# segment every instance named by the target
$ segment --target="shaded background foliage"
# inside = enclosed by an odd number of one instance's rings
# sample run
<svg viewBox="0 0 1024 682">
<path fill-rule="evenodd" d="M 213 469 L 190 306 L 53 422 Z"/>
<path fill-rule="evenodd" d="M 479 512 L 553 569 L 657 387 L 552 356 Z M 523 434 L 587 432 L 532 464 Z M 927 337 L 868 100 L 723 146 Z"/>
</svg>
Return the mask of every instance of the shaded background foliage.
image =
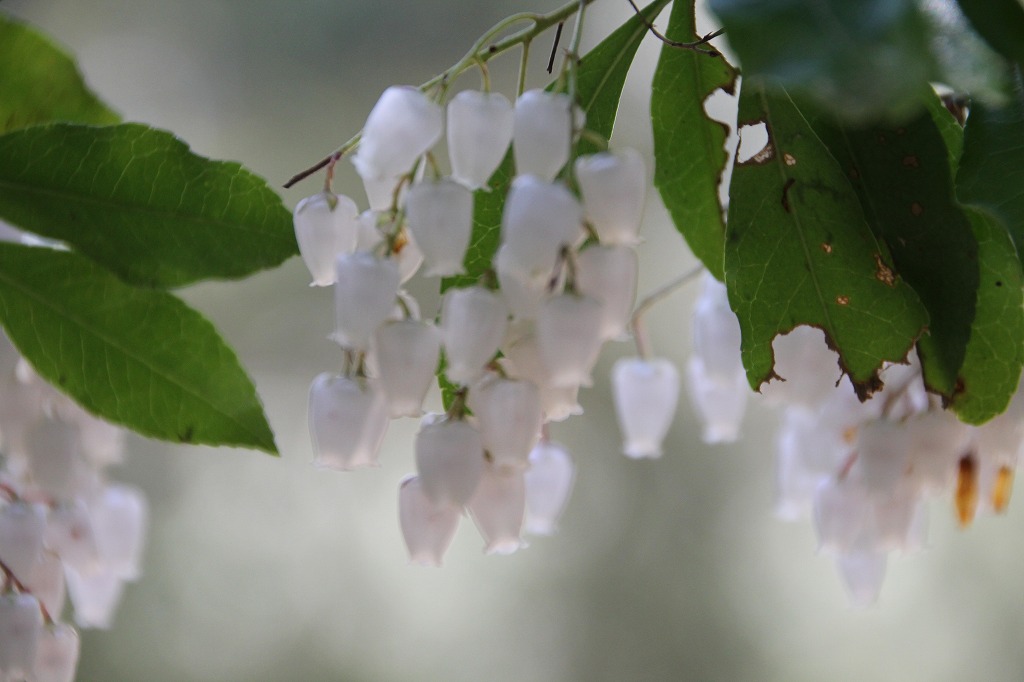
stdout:
<svg viewBox="0 0 1024 682">
<path fill-rule="evenodd" d="M 1011 678 L 1024 662 L 1018 640 L 1024 546 L 1013 531 L 1022 523 L 1019 501 L 1006 519 L 984 519 L 968 533 L 956 533 L 950 510 L 933 508 L 933 549 L 892 563 L 880 606 L 865 612 L 851 610 L 829 560 L 813 557 L 813 535 L 807 525 L 785 525 L 772 519 L 772 417 L 755 411 L 738 446 L 711 448 L 699 443 L 697 426 L 684 401 L 661 462 L 629 462 L 619 455 L 606 378 L 611 361 L 632 349 L 621 344 L 605 353 L 594 388 L 581 397 L 588 414 L 553 431 L 576 455 L 580 478 L 560 534 L 508 559 L 482 557 L 474 530 L 465 523 L 441 572 L 407 568 L 396 517 L 396 483 L 411 466 L 412 423 L 393 424 L 381 470 L 340 476 L 312 470 L 305 420 L 306 389 L 315 373 L 338 365 L 337 349 L 325 339 L 332 326 L 330 291 L 309 290 L 303 264 L 296 260 L 240 283 L 200 284 L 180 293 L 215 322 L 252 374 L 266 406 L 283 460 L 230 449 L 179 448 L 132 437 L 132 458 L 119 475 L 144 486 L 154 505 L 145 579 L 130 589 L 112 633 L 85 632 L 79 680 L 404 680 L 715 679 L 842 680 Z M 322 155 L 360 126 L 380 91 L 390 83 L 419 83 L 452 63 L 474 37 L 509 12 L 554 6 L 432 0 L 414 3 L 230 2 L 133 3 L 7 0 L 2 7 L 52 35 L 76 54 L 89 82 L 125 118 L 173 130 L 204 156 L 237 159 L 275 184 Z M 642 255 L 641 291 L 650 290 L 693 262 L 656 197 L 651 196 Z M 657 45 L 643 44 L 619 114 L 618 142 L 651 152 L 647 98 Z M 656 348 L 681 364 L 688 353 L 690 300 L 696 291 L 688 290 L 659 307 L 649 321 Z M 630 13 L 626 4 L 605 1 L 587 17 L 590 46 Z M 515 61 L 492 64 L 498 87 L 511 90 Z M 313 180 L 283 194 L 288 205 L 318 188 Z M 337 187 L 359 197 L 356 175 L 346 168 Z M 541 40 L 535 49 L 533 85 L 544 84 Z"/>
</svg>

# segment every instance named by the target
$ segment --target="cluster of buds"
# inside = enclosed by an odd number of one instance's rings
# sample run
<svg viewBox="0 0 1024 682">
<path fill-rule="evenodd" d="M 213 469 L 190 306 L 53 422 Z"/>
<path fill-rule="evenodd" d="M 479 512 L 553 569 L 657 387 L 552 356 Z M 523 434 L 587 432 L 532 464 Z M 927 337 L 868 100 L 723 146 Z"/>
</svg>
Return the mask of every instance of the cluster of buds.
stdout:
<svg viewBox="0 0 1024 682">
<path fill-rule="evenodd" d="M 412 562 L 439 566 L 465 510 L 474 519 L 489 553 L 508 554 L 523 546 L 522 533 L 551 534 L 572 490 L 574 467 L 568 451 L 548 438 L 548 424 L 583 413 L 576 399 L 580 387 L 591 386 L 591 373 L 604 341 L 628 338 L 639 270 L 636 251 L 647 183 L 643 158 L 631 149 L 573 157 L 585 117 L 567 94 L 532 89 L 512 102 L 497 92 L 462 91 L 443 106 L 414 87 L 388 87 L 368 117 L 353 162 L 365 185 L 370 208 L 361 214 L 352 199 L 325 191 L 299 202 L 294 214 L 299 248 L 317 286 L 334 286 L 336 315 L 335 341 L 344 349 L 344 371 L 317 376 L 310 391 L 309 414 L 316 466 L 340 471 L 374 466 L 390 418 L 423 418 L 415 444 L 416 473 L 403 480 L 399 493 L 399 518 Z M 675 368 L 664 359 L 628 358 L 615 365 L 613 382 L 627 456 L 657 457 L 675 411 L 680 383 Z M 401 286 L 421 268 L 426 277 L 460 276 L 472 237 L 474 197 L 493 190 L 487 185 L 511 147 L 516 172 L 505 198 L 498 247 L 490 268 L 476 284 L 446 290 L 436 324 Z M 441 360 L 452 398 L 447 414 L 423 414 L 423 404 Z M 446 131 L 451 173 L 444 177 L 431 151 Z"/>
<path fill-rule="evenodd" d="M 109 628 L 125 582 L 137 580 L 146 519 L 146 502 L 139 490 L 107 480 L 107 467 L 123 460 L 124 431 L 91 415 L 40 378 L 4 336 L 0 338 L 0 440 L 3 454 L 0 458 L 0 679 L 34 682 L 67 682 L 73 680 L 80 648 L 76 628 L 60 621 L 68 594 L 73 605 L 75 622 L 81 627 Z"/>
<path fill-rule="evenodd" d="M 1024 399 L 1019 392 L 1006 412 L 978 428 L 964 424 L 926 391 L 914 355 L 906 365 L 892 364 L 883 369 L 884 388 L 867 402 L 859 401 L 850 383 L 841 376 L 837 354 L 828 348 L 819 329 L 800 327 L 774 341 L 775 371 L 783 380 L 763 385 L 760 399 L 782 412 L 777 441 L 777 515 L 786 520 L 813 519 L 820 551 L 833 556 L 853 602 L 865 606 L 878 600 L 891 551 L 911 551 L 926 546 L 928 499 L 952 492 L 954 511 L 961 526 L 969 525 L 979 512 L 1002 513 L 1009 501 L 1014 470 L 1024 438 Z M 690 386 L 706 425 L 705 441 L 714 442 L 736 438 L 748 394 L 739 355 L 739 327 L 726 302 L 725 287 L 711 280 L 698 303 L 694 321 L 696 353 L 690 364 Z"/>
</svg>

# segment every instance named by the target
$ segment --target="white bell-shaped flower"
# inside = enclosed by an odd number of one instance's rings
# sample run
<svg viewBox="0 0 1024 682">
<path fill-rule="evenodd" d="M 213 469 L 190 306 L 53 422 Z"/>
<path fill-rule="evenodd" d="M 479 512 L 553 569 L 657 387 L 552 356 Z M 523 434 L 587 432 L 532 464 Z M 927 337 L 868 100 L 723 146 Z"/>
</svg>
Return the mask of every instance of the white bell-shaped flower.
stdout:
<svg viewBox="0 0 1024 682">
<path fill-rule="evenodd" d="M 398 266 L 394 259 L 378 257 L 365 252 L 339 254 L 335 262 L 337 278 L 334 293 L 336 316 L 336 330 L 333 339 L 344 347 L 355 350 L 366 350 L 371 336 L 376 329 L 390 314 L 400 285 L 400 275 Z"/>
<path fill-rule="evenodd" d="M 722 382 L 709 376 L 702 359 L 694 355 L 688 360 L 686 385 L 694 408 L 703 423 L 702 440 L 710 444 L 736 441 L 745 415 L 748 397 L 751 392 L 743 372 L 735 374 L 731 383 Z"/>
<path fill-rule="evenodd" d="M 613 396 L 619 423 L 624 437 L 623 450 L 625 455 L 631 458 L 656 458 L 662 456 L 662 443 L 673 421 L 680 388 L 678 371 L 670 360 L 659 358 L 644 359 L 636 357 L 620 358 L 612 368 Z"/>
<path fill-rule="evenodd" d="M 494 265 L 501 292 L 507 303 L 512 316 L 519 320 L 533 320 L 541 303 L 547 297 L 551 273 L 530 274 L 521 268 L 509 254 L 507 246 L 499 246 L 494 258 Z"/>
<path fill-rule="evenodd" d="M 368 210 L 360 214 L 357 223 L 358 236 L 357 240 L 356 251 L 365 252 L 379 252 L 380 246 L 385 241 L 385 232 L 390 233 L 395 229 L 394 221 L 389 218 L 390 214 L 380 211 Z M 418 246 L 404 230 L 399 236 L 395 244 L 396 250 L 389 255 L 391 259 L 397 261 L 401 283 L 405 283 L 415 275 L 423 261 L 423 256 Z"/>
<path fill-rule="evenodd" d="M 343 471 L 376 466 L 380 447 L 388 424 L 388 407 L 383 394 L 376 382 L 363 378 L 351 378 L 324 373 L 315 378 L 311 385 L 309 399 L 309 424 L 314 453 L 313 465 L 319 468 Z"/>
<path fill-rule="evenodd" d="M 81 453 L 94 467 L 103 467 L 114 464 L 120 464 L 123 460 L 125 438 L 127 433 L 125 429 L 87 413 L 80 409 L 75 420 L 79 428 L 79 441 Z"/>
<path fill-rule="evenodd" d="M 516 101 L 514 111 L 514 133 L 512 142 L 517 174 L 532 174 L 549 181 L 554 179 L 570 158 L 573 129 L 573 116 L 578 115 L 570 97 L 566 94 L 535 89 L 524 92 Z"/>
<path fill-rule="evenodd" d="M 777 489 L 776 514 L 785 521 L 809 517 L 818 487 L 833 476 L 847 463 L 856 441 L 857 428 L 844 421 L 833 418 L 838 414 L 828 410 L 812 411 L 796 406 L 784 409 L 777 438 Z"/>
<path fill-rule="evenodd" d="M 83 575 L 68 565 L 65 570 L 68 591 L 75 615 L 75 622 L 82 628 L 110 629 L 116 610 L 122 596 L 125 582 L 112 571 L 106 569 Z"/>
<path fill-rule="evenodd" d="M 354 251 L 357 235 L 356 221 L 360 213 L 354 201 L 349 197 L 326 192 L 322 192 L 300 200 L 294 211 L 294 227 L 300 253 L 313 278 L 312 286 L 329 286 L 335 282 L 334 260 L 338 253 Z"/>
<path fill-rule="evenodd" d="M 64 572 L 64 564 L 58 555 L 49 551 L 44 551 L 43 555 L 35 565 L 30 575 L 23 582 L 29 592 L 41 602 L 51 616 L 56 617 L 63 611 L 66 597 L 66 586 Z"/>
<path fill-rule="evenodd" d="M 701 358 L 706 372 L 710 377 L 723 382 L 731 383 L 735 375 L 744 373 L 741 358 L 741 332 L 737 316 L 731 310 L 725 285 L 709 273 L 704 273 L 702 290 L 696 302 L 692 321 L 694 354 Z M 794 332 L 801 336 L 806 333 L 802 332 Z M 780 338 L 776 343 L 783 343 Z"/>
<path fill-rule="evenodd" d="M 949 489 L 955 479 L 959 460 L 970 448 L 971 429 L 947 410 L 930 410 L 905 420 L 904 425 L 910 436 L 908 460 L 908 476 L 924 490 L 937 494 Z"/>
<path fill-rule="evenodd" d="M 472 408 L 482 434 L 484 447 L 490 455 L 493 465 L 500 470 L 524 470 L 528 465 L 529 453 L 539 438 L 542 421 L 542 407 L 539 390 L 531 381 L 499 378 L 478 389 L 474 388 L 471 395 L 475 393 Z"/>
<path fill-rule="evenodd" d="M 425 493 L 435 504 L 462 507 L 468 502 L 479 484 L 485 463 L 482 437 L 478 430 L 465 420 L 441 418 L 425 418 L 415 441 L 415 456 L 418 475 Z"/>
<path fill-rule="evenodd" d="M 370 212 L 384 212 L 392 210 L 401 203 L 401 199 L 404 189 L 398 189 L 403 180 L 402 176 L 363 178 L 363 186 Z"/>
<path fill-rule="evenodd" d="M 92 526 L 99 558 L 104 569 L 111 572 L 121 580 L 130 581 L 136 580 L 141 574 L 141 560 L 148 523 L 148 505 L 144 494 L 139 489 L 123 484 L 108 484 L 97 498 L 91 501 L 89 505 Z"/>
<path fill-rule="evenodd" d="M 901 423 L 884 420 L 872 420 L 863 424 L 858 430 L 856 448 L 857 456 L 852 469 L 870 494 L 878 496 L 890 495 L 904 480 L 908 467 L 912 444 L 912 432 Z"/>
<path fill-rule="evenodd" d="M 485 365 L 492 359 L 504 337 L 508 322 L 508 307 L 500 293 L 478 286 L 472 286 L 461 289 L 451 289 L 446 292 L 442 305 L 440 326 L 447 364 L 445 372 L 449 379 L 456 384 L 467 385 L 480 375 Z"/>
<path fill-rule="evenodd" d="M 602 340 L 623 339 L 628 336 L 627 329 L 635 302 L 639 264 L 636 252 L 632 247 L 620 245 L 607 246 L 593 245 L 580 251 L 576 258 L 576 284 L 578 291 L 599 301 L 602 306 L 601 336 Z"/>
<path fill-rule="evenodd" d="M 400 484 L 398 499 L 400 525 L 411 563 L 424 566 L 441 567 L 444 556 L 451 544 L 458 526 L 462 511 L 461 507 L 448 504 L 437 504 L 426 495 L 420 478 L 416 476 L 407 476 Z"/>
<path fill-rule="evenodd" d="M 96 568 L 99 557 L 92 521 L 88 508 L 80 502 L 72 502 L 58 505 L 50 511 L 44 536 L 46 547 L 60 556 L 62 560 L 82 572 L 89 572 Z"/>
<path fill-rule="evenodd" d="M 887 553 L 879 551 L 853 551 L 840 554 L 836 558 L 836 563 L 852 603 L 857 606 L 864 607 L 874 604 L 877 600 L 884 582 L 887 566 Z"/>
<path fill-rule="evenodd" d="M 433 182 L 420 182 L 410 188 L 405 201 L 407 228 L 412 234 L 426 264 L 425 276 L 450 276 L 464 273 L 463 260 L 471 238 L 473 219 L 473 194 L 463 186 L 449 179 Z"/>
<path fill-rule="evenodd" d="M 417 158 L 429 150 L 441 137 L 443 130 L 443 109 L 417 88 L 409 86 L 392 86 L 386 89 L 370 113 L 363 129 L 358 149 L 352 161 L 362 178 L 379 179 L 398 177 L 410 171 Z"/>
<path fill-rule="evenodd" d="M 529 467 L 524 474 L 526 497 L 526 514 L 524 524 L 524 531 L 534 535 L 551 535 L 556 532 L 558 523 L 568 503 L 575 479 L 575 466 L 569 453 L 561 444 L 542 440 L 531 451 L 529 457 Z"/>
<path fill-rule="evenodd" d="M 486 188 L 490 178 L 504 159 L 513 135 L 514 116 L 512 103 L 502 94 L 467 90 L 460 92 L 449 102 L 447 110 L 447 143 L 451 164 L 453 179 L 472 190 Z"/>
<path fill-rule="evenodd" d="M 491 463 L 484 468 L 479 484 L 472 498 L 468 503 L 467 508 L 485 542 L 484 551 L 488 554 L 510 554 L 525 546 L 521 536 L 525 514 L 526 496 L 524 478 L 522 470 L 509 470 L 500 468 Z"/>
<path fill-rule="evenodd" d="M 42 554 L 46 524 L 46 513 L 41 506 L 22 501 L 15 501 L 0 508 L 0 559 L 14 575 L 17 579 L 21 580 L 27 577 Z"/>
<path fill-rule="evenodd" d="M 33 670 L 43 626 L 43 619 L 38 600 L 33 596 L 28 594 L 0 593 L 0 679 L 11 680 L 34 679 Z"/>
<path fill-rule="evenodd" d="M 571 291 L 549 298 L 543 302 L 538 311 L 536 325 L 537 340 L 541 357 L 550 375 L 549 384 L 557 387 L 588 386 L 592 384 L 591 371 L 598 357 L 602 340 L 600 333 L 603 311 L 601 304 L 595 299 Z"/>
<path fill-rule="evenodd" d="M 579 157 L 575 163 L 575 173 L 582 197 L 586 216 L 602 244 L 618 244 L 631 245 L 638 242 L 638 232 L 642 221 L 647 183 L 645 165 L 642 155 L 634 149 L 626 148 L 613 153 L 605 152 Z"/>
<path fill-rule="evenodd" d="M 502 243 L 507 246 L 508 259 L 529 276 L 541 275 L 550 276 L 562 247 L 575 245 L 582 236 L 582 208 L 578 201 L 563 184 L 544 181 L 534 175 L 518 176 L 512 183 L 503 210 L 501 233 Z"/>
<path fill-rule="evenodd" d="M 379 374 L 379 380 L 388 404 L 390 417 L 419 417 L 422 413 L 422 404 L 426 394 L 433 382 L 438 362 L 441 344 L 441 333 L 432 323 L 411 319 L 384 322 L 374 334 L 373 348 Z"/>
<path fill-rule="evenodd" d="M 542 358 L 533 321 L 518 321 L 510 327 L 508 337 L 502 345 L 502 364 L 509 376 L 526 379 L 538 386 L 545 421 L 563 421 L 569 417 L 582 414 L 583 410 L 577 400 L 579 384 L 563 387 L 556 387 L 551 384 L 551 375 Z"/>
<path fill-rule="evenodd" d="M 74 682 L 80 651 L 80 641 L 77 631 L 68 624 L 59 622 L 44 626 L 40 635 L 34 666 L 34 682 Z"/>
</svg>

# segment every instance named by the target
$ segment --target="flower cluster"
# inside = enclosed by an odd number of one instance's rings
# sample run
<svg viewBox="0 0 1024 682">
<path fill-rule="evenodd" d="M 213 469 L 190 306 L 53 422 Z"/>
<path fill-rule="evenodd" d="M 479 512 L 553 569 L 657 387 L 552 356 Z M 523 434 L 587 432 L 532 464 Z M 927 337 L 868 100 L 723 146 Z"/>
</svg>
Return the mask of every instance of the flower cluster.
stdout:
<svg viewBox="0 0 1024 682">
<path fill-rule="evenodd" d="M 877 600 L 884 579 L 889 555 L 893 550 L 910 551 L 926 546 L 928 499 L 951 492 L 958 521 L 966 527 L 978 512 L 1002 512 L 1008 504 L 1014 470 L 1024 438 L 1024 399 L 1019 392 L 1006 412 L 978 428 L 964 424 L 926 392 L 915 357 L 906 365 L 888 365 L 882 372 L 885 388 L 867 402 L 859 402 L 850 383 L 841 376 L 837 354 L 827 347 L 821 331 L 810 327 L 799 327 L 774 341 L 775 371 L 783 380 L 763 385 L 761 401 L 782 410 L 777 442 L 777 515 L 785 520 L 813 519 L 820 551 L 833 556 L 853 602 L 864 606 Z M 696 352 L 689 367 L 694 403 L 706 423 L 705 440 L 711 442 L 735 439 L 748 394 L 739 355 L 739 326 L 727 303 L 724 287 L 711 279 L 697 306 L 694 323 Z"/>
<path fill-rule="evenodd" d="M 146 502 L 139 490 L 107 480 L 106 470 L 123 459 L 124 431 L 93 416 L 42 380 L 6 339 L 0 335 L 0 436 L 3 455 L 0 459 L 0 679 L 36 682 L 68 682 L 74 678 L 80 644 L 75 628 L 59 620 L 69 593 L 78 626 L 108 628 L 126 581 L 137 580 L 146 519 Z"/>
<path fill-rule="evenodd" d="M 342 470 L 374 466 L 390 418 L 423 416 L 415 444 L 416 473 L 401 482 L 398 516 L 413 562 L 439 566 L 465 509 L 475 522 L 490 553 L 510 553 L 523 546 L 522 533 L 551 534 L 573 486 L 573 463 L 565 448 L 549 440 L 546 425 L 583 412 L 576 399 L 580 387 L 591 386 L 591 372 L 604 341 L 628 338 L 638 275 L 637 244 L 647 183 L 643 159 L 632 149 L 573 156 L 586 119 L 567 93 L 527 90 L 513 103 L 497 92 L 462 91 L 443 106 L 414 87 L 388 87 L 368 117 L 353 163 L 364 182 L 370 208 L 361 214 L 353 200 L 326 190 L 297 204 L 295 231 L 315 286 L 334 286 L 336 322 L 333 338 L 344 350 L 344 371 L 316 377 L 310 391 L 309 417 L 317 467 Z M 612 372 L 616 401 L 628 457 L 657 457 L 675 410 L 680 385 L 675 368 L 664 359 L 621 359 Z M 511 147 L 516 172 L 504 201 L 499 244 L 489 270 L 473 285 L 446 290 L 436 325 L 401 286 L 420 269 L 428 278 L 461 275 L 473 228 L 474 193 L 495 191 L 487 185 Z M 441 358 L 452 399 L 447 414 L 422 414 L 422 406 Z M 451 172 L 445 177 L 431 151 L 445 132 Z"/>
</svg>

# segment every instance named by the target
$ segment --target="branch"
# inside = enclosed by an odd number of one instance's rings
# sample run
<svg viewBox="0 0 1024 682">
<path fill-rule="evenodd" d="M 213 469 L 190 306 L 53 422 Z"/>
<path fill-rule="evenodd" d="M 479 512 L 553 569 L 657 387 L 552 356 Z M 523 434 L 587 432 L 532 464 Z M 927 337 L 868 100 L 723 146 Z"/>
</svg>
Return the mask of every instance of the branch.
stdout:
<svg viewBox="0 0 1024 682">
<path fill-rule="evenodd" d="M 654 25 L 644 16 L 639 8 L 633 0 L 627 0 L 637 15 L 646 26 L 649 32 L 665 44 L 673 48 L 686 49 L 690 50 L 713 57 L 718 57 L 722 54 L 712 47 L 711 49 L 702 49 L 701 46 L 706 44 L 711 40 L 725 33 L 725 29 L 720 29 L 714 32 L 707 34 L 702 38 L 694 42 L 681 42 L 670 39 L 656 29 Z"/>
</svg>

